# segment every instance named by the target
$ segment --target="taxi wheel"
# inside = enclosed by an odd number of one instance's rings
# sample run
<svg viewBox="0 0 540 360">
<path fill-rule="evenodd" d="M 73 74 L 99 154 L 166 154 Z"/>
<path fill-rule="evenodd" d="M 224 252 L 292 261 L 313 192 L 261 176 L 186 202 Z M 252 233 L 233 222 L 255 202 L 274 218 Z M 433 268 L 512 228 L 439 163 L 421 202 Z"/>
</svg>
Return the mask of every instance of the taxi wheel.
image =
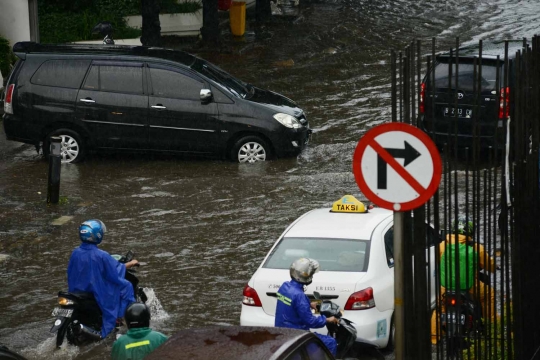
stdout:
<svg viewBox="0 0 540 360">
<path fill-rule="evenodd" d="M 265 161 L 270 159 L 270 148 L 266 142 L 262 139 L 257 136 L 250 135 L 242 138 L 236 142 L 232 149 L 231 154 L 231 159 L 236 162 L 241 163 L 253 163 L 261 161 Z"/>
</svg>

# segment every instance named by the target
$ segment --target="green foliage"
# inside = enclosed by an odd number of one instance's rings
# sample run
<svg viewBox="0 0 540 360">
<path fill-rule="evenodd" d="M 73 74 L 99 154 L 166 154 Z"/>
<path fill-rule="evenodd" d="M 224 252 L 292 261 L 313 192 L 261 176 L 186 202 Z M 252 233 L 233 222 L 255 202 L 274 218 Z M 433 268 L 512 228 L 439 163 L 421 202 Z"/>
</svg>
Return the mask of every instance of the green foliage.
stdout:
<svg viewBox="0 0 540 360">
<path fill-rule="evenodd" d="M 489 326 L 489 333 L 482 335 L 478 342 L 477 346 L 473 343 L 469 349 L 463 350 L 463 359 L 472 360 L 490 359 L 491 360 L 514 359 L 513 353 L 509 350 L 509 340 L 507 339 L 503 342 L 502 338 L 503 334 L 506 335 L 506 330 L 501 325 L 502 318 L 497 321 L 496 327 L 492 324 L 485 324 L 487 330 Z M 511 326 L 513 320 L 511 312 L 510 314 L 505 314 L 504 319 L 505 327 Z"/>
<path fill-rule="evenodd" d="M 202 9 L 202 5 L 199 1 L 195 0 L 160 0 L 160 14 L 179 13 L 190 13 Z M 128 15 L 141 15 L 141 0 L 124 0 L 126 3 L 126 9 Z"/>
<path fill-rule="evenodd" d="M 141 0 L 38 0 L 39 22 L 40 39 L 42 43 L 59 43 L 102 39 L 102 36 L 91 33 L 93 27 L 100 22 L 109 21 L 114 29 L 113 38 L 119 39 L 124 38 L 133 38 L 141 36 L 141 30 L 130 28 L 125 24 L 124 16 L 141 14 Z M 195 0 L 160 0 L 160 13 L 187 13 L 194 12 L 202 8 L 201 2 Z"/>
<path fill-rule="evenodd" d="M 194 12 L 202 8 L 202 4 L 197 1 L 189 0 L 183 0 L 179 2 L 175 0 L 162 0 L 161 3 L 160 14 L 171 13 L 189 13 Z"/>
<path fill-rule="evenodd" d="M 9 41 L 0 35 L 0 71 L 5 81 L 7 81 L 7 77 L 11 70 L 13 65 L 16 60 L 16 56 L 13 54 L 11 45 L 10 45 Z M 3 84 L 0 84 L 0 88 L 1 88 Z"/>
<path fill-rule="evenodd" d="M 38 4 L 40 32 L 40 39 L 42 43 L 58 43 L 71 42 L 85 40 L 93 40 L 102 39 L 102 36 L 98 34 L 92 34 L 93 27 L 100 22 L 105 21 L 109 21 L 112 25 L 114 29 L 113 38 L 132 38 L 140 36 L 141 31 L 127 27 L 123 18 L 130 8 L 132 2 L 142 0 L 95 0 L 91 1 L 83 0 L 39 0 Z"/>
</svg>

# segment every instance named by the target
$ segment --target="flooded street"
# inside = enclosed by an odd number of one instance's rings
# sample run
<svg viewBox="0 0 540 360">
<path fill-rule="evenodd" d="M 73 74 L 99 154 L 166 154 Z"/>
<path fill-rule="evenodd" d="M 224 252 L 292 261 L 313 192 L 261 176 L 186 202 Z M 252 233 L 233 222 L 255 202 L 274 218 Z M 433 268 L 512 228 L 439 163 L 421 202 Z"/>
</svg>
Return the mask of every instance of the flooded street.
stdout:
<svg viewBox="0 0 540 360">
<path fill-rule="evenodd" d="M 132 250 L 142 265 L 137 271 L 142 285 L 153 290 L 153 328 L 169 335 L 182 328 L 215 325 L 238 325 L 243 288 L 274 242 L 292 221 L 310 209 L 329 206 L 347 193 L 363 200 L 351 170 L 353 152 L 363 133 L 375 125 L 391 120 L 389 50 L 401 51 L 412 39 L 421 39 L 427 53 L 432 37 L 436 37 L 439 50 L 453 47 L 457 35 L 465 43 L 491 38 L 498 39 L 532 37 L 540 26 L 540 5 L 537 1 L 499 0 L 474 1 L 456 0 L 440 1 L 302 0 L 302 16 L 294 22 L 280 21 L 267 27 L 261 34 L 248 34 L 245 41 L 231 44 L 236 51 L 198 54 L 239 78 L 262 88 L 278 92 L 296 101 L 306 112 L 313 134 L 312 142 L 299 157 L 254 164 L 238 164 L 220 160 L 138 155 L 93 155 L 80 164 L 62 165 L 61 205 L 46 206 L 48 163 L 30 146 L 6 141 L 2 128 L 0 132 L 0 254 L 8 255 L 5 259 L 0 255 L 0 343 L 32 359 L 103 359 L 110 354 L 111 342 L 80 350 L 70 347 L 53 353 L 54 344 L 49 330 L 53 322 L 51 315 L 58 291 L 67 289 L 66 268 L 71 251 L 79 245 L 78 226 L 84 219 L 99 218 L 105 222 L 108 231 L 100 248 L 116 254 Z"/>
</svg>

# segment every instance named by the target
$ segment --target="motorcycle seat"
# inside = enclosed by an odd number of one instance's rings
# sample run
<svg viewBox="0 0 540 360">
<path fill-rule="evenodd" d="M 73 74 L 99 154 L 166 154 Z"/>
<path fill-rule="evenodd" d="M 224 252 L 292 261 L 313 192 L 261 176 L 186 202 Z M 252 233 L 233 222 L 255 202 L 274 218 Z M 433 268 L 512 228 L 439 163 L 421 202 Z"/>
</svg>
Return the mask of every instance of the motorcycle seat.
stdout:
<svg viewBox="0 0 540 360">
<path fill-rule="evenodd" d="M 74 292 L 60 291 L 58 294 L 59 297 L 66 297 L 68 298 L 73 297 L 75 298 L 83 301 L 88 300 L 95 300 L 93 293 L 89 292 Z"/>
</svg>

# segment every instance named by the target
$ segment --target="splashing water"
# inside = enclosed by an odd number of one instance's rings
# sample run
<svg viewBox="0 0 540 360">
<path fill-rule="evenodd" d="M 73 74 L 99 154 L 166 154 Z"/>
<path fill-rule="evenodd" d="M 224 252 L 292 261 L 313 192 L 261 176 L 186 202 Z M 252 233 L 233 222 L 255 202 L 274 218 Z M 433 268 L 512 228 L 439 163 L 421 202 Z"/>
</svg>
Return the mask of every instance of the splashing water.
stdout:
<svg viewBox="0 0 540 360">
<path fill-rule="evenodd" d="M 150 308 L 152 321 L 162 321 L 170 317 L 170 316 L 163 308 L 153 289 L 151 288 L 144 288 L 144 291 L 148 298 L 146 304 Z"/>
<path fill-rule="evenodd" d="M 76 346 L 68 344 L 66 340 L 58 350 L 56 347 L 56 336 L 48 338 L 39 344 L 34 348 L 26 348 L 21 351 L 22 355 L 26 357 L 28 360 L 39 359 L 53 359 L 70 360 L 76 358 L 80 353 L 80 349 Z"/>
<path fill-rule="evenodd" d="M 29 360 L 47 359 L 68 360 L 74 359 L 90 351 L 95 347 L 106 342 L 112 342 L 112 339 L 107 341 L 107 339 L 101 342 L 93 343 L 80 347 L 69 344 L 68 343 L 66 338 L 59 349 L 56 348 L 56 336 L 48 338 L 34 347 L 30 347 L 20 350 L 21 354 Z M 150 307 L 152 321 L 162 321 L 170 317 L 170 316 L 164 309 L 156 295 L 154 289 L 150 288 L 143 288 L 148 298 L 146 304 Z M 123 334 L 125 329 L 121 329 L 119 333 L 116 334 L 116 338 Z"/>
</svg>

